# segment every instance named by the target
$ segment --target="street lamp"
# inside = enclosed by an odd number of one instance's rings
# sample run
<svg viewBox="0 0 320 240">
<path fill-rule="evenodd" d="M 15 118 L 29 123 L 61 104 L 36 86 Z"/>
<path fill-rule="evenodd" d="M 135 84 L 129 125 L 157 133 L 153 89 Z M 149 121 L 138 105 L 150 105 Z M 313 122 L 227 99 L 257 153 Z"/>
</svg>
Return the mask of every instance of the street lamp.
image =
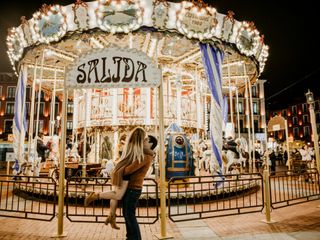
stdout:
<svg viewBox="0 0 320 240">
<path fill-rule="evenodd" d="M 320 165 L 319 150 L 318 135 L 317 131 L 315 115 L 314 108 L 314 99 L 313 94 L 308 88 L 308 92 L 304 95 L 306 95 L 307 102 L 309 105 L 310 118 L 312 130 L 313 136 L 314 145 L 316 160 L 317 168 L 319 174 L 320 172 Z"/>
</svg>

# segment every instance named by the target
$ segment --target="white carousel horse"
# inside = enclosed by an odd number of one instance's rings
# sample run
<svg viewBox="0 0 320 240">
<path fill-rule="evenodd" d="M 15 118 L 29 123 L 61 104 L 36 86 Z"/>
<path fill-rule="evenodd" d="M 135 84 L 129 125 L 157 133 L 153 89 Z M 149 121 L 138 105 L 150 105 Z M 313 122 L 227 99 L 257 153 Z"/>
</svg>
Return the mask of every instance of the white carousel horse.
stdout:
<svg viewBox="0 0 320 240">
<path fill-rule="evenodd" d="M 211 158 L 212 150 L 210 149 L 206 149 L 208 150 L 203 151 L 202 157 L 200 163 L 201 168 L 203 165 L 206 172 L 207 171 L 211 169 L 212 171 L 213 166 L 209 166 L 212 165 L 211 162 Z"/>
<path fill-rule="evenodd" d="M 228 146 L 228 143 L 225 143 L 225 147 L 223 151 L 222 157 L 224 164 L 225 173 L 227 174 L 232 172 L 233 173 L 238 173 L 243 170 L 243 167 L 245 167 L 246 161 L 248 157 L 248 145 L 246 139 L 242 137 L 238 138 L 233 142 L 236 144 L 231 147 Z"/>
</svg>

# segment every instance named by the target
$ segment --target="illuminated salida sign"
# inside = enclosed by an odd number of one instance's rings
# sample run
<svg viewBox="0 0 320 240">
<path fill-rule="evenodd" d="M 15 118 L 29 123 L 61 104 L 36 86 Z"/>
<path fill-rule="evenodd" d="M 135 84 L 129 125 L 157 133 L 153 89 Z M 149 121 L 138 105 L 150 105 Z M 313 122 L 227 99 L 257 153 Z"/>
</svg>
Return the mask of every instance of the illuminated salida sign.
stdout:
<svg viewBox="0 0 320 240">
<path fill-rule="evenodd" d="M 126 49 L 115 47 L 111 47 L 109 48 L 93 50 L 79 57 L 67 70 L 67 75 L 66 86 L 69 88 L 125 88 L 132 87 L 136 88 L 149 87 L 154 87 L 159 86 L 161 79 L 161 72 L 148 56 L 143 52 L 133 49 Z"/>
</svg>

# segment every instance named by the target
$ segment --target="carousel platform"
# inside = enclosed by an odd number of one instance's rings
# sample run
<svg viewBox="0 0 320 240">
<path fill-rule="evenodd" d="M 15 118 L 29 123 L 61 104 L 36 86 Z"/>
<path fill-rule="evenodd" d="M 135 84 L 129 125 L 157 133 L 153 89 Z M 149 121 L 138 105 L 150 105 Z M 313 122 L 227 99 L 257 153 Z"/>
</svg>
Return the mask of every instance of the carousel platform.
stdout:
<svg viewBox="0 0 320 240">
<path fill-rule="evenodd" d="M 242 176 L 228 176 L 223 180 L 215 181 L 213 177 L 207 176 L 195 177 L 172 180 L 166 183 L 166 198 L 172 202 L 184 200 L 186 202 L 201 202 L 221 200 L 250 194 L 257 192 L 260 188 L 262 183 L 260 178 L 255 179 L 246 175 Z M 73 178 L 65 181 L 66 185 L 65 190 L 65 200 L 68 205 L 83 205 L 85 197 L 92 192 L 111 191 L 111 185 L 108 178 Z M 13 189 L 15 195 L 35 201 L 45 201 L 58 203 L 58 185 L 53 181 L 44 181 L 44 179 L 39 179 L 39 181 L 23 181 L 23 177 L 21 181 L 15 182 Z M 144 185 L 140 199 L 139 205 L 152 206 L 157 205 L 160 198 L 160 192 L 159 183 L 153 178 L 145 179 Z M 109 205 L 109 200 L 95 201 L 95 205 Z"/>
</svg>

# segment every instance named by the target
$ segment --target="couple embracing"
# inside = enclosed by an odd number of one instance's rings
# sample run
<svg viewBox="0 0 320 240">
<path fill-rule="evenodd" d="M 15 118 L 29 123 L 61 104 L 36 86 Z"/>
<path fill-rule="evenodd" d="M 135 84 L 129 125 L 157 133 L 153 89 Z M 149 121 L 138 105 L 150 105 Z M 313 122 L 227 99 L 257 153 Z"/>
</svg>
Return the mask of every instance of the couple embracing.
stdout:
<svg viewBox="0 0 320 240">
<path fill-rule="evenodd" d="M 157 139 L 153 136 L 147 135 L 143 128 L 138 127 L 133 130 L 127 138 L 121 157 L 111 175 L 112 191 L 103 192 L 97 193 L 93 192 L 88 195 L 85 200 L 85 206 L 87 206 L 93 201 L 99 199 L 110 199 L 110 213 L 105 223 L 110 224 L 112 228 L 119 229 L 119 228 L 116 224 L 116 209 L 118 204 L 118 200 L 122 200 L 123 212 L 126 228 L 126 236 L 128 240 L 141 240 L 141 235 L 140 230 L 135 213 L 139 198 L 141 196 L 144 179 L 152 163 L 155 154 L 154 149 L 157 144 Z"/>
</svg>

